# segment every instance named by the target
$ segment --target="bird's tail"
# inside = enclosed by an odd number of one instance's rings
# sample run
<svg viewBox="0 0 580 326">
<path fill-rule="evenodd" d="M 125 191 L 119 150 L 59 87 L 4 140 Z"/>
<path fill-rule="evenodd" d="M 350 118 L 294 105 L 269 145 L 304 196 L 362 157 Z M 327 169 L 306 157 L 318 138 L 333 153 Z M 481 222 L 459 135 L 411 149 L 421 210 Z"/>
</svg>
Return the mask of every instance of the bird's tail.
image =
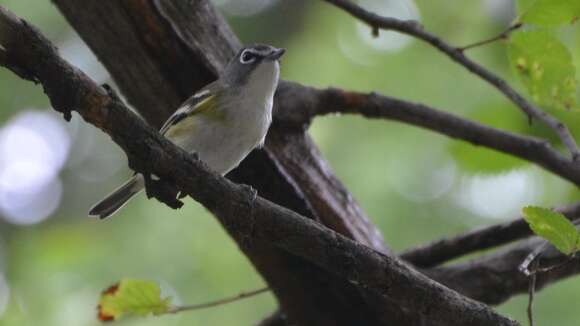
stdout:
<svg viewBox="0 0 580 326">
<path fill-rule="evenodd" d="M 92 207 L 89 212 L 89 216 L 103 219 L 112 215 L 125 205 L 130 199 L 144 188 L 144 182 L 143 177 L 139 174 L 137 174 L 130 179 L 106 197 Z"/>
</svg>

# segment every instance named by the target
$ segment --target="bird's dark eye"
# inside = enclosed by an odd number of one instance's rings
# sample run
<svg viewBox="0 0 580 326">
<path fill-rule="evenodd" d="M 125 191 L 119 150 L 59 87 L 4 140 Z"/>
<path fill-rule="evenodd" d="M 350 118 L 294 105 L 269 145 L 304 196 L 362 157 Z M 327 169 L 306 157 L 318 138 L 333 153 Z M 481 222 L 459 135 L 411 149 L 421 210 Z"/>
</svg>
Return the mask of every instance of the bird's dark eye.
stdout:
<svg viewBox="0 0 580 326">
<path fill-rule="evenodd" d="M 240 62 L 243 64 L 248 64 L 256 60 L 257 56 L 254 52 L 247 50 L 246 50 L 241 54 L 240 58 Z"/>
</svg>

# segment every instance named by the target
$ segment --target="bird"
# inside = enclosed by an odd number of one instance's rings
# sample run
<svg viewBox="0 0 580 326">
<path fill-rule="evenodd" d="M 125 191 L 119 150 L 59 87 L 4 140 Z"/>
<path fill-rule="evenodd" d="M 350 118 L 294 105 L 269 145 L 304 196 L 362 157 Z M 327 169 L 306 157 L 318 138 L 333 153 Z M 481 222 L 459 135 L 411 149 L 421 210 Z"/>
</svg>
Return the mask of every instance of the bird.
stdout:
<svg viewBox="0 0 580 326">
<path fill-rule="evenodd" d="M 236 167 L 252 150 L 263 146 L 267 132 L 272 121 L 273 97 L 279 81 L 280 67 L 279 61 L 286 49 L 264 44 L 252 44 L 243 47 L 230 59 L 217 80 L 202 88 L 185 101 L 167 120 L 160 129 L 160 134 L 189 153 L 194 154 L 216 173 L 224 175 Z M 136 173 L 127 181 L 89 209 L 89 216 L 103 219 L 116 213 L 132 198 L 146 187 L 143 174 Z"/>
</svg>

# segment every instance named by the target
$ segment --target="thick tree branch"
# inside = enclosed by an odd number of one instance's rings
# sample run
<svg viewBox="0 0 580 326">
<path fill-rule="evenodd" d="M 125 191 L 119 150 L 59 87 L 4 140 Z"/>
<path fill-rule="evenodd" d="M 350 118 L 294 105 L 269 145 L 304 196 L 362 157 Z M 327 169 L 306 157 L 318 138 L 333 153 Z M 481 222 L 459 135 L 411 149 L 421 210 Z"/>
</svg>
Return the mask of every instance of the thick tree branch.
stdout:
<svg viewBox="0 0 580 326">
<path fill-rule="evenodd" d="M 337 89 L 333 88 L 322 90 L 301 86 L 293 83 L 283 83 L 280 87 L 277 94 L 280 105 L 275 115 L 275 119 L 294 123 L 298 125 L 306 125 L 313 116 L 331 113 L 345 113 L 358 114 L 371 118 L 379 118 L 399 121 L 424 128 L 480 146 L 484 146 L 534 163 L 580 187 L 580 165 L 568 159 L 554 149 L 545 141 L 534 137 L 522 136 L 506 131 L 489 127 L 425 105 L 406 101 L 373 93 L 365 94 Z M 291 110 L 295 106 L 303 108 L 302 110 Z"/>
<path fill-rule="evenodd" d="M 476 300 L 490 304 L 500 304 L 516 294 L 521 293 L 527 293 L 529 281 L 528 277 L 518 270 L 519 266 L 528 254 L 543 244 L 544 240 L 535 237 L 507 247 L 497 252 L 482 256 L 468 262 L 426 270 L 427 275 L 467 296 Z M 580 273 L 580 259 L 574 259 L 558 268 L 545 273 L 538 274 L 536 286 L 538 290 L 558 280 Z M 553 248 L 549 247 L 541 256 L 540 267 L 553 266 L 569 259 L 568 256 L 563 255 Z"/>
<path fill-rule="evenodd" d="M 569 151 L 574 161 L 580 158 L 580 151 L 573 136 L 565 125 L 554 117 L 543 111 L 532 103 L 528 101 L 503 80 L 479 64 L 465 56 L 461 48 L 454 47 L 444 41 L 440 38 L 428 32 L 417 21 L 404 21 L 397 19 L 388 17 L 384 17 L 368 11 L 349 0 L 323 0 L 340 8 L 369 25 L 375 32 L 380 29 L 393 30 L 409 35 L 426 42 L 445 54 L 451 59 L 493 86 L 502 93 L 509 99 L 529 117 L 539 120 L 554 131 Z"/>
<path fill-rule="evenodd" d="M 533 234 L 526 221 L 521 218 L 519 218 L 509 222 L 488 226 L 473 230 L 467 232 L 459 235 L 443 239 L 421 246 L 407 250 L 399 255 L 402 259 L 422 268 L 431 267 L 462 256 L 468 254 L 506 244 L 529 236 Z M 555 209 L 563 214 L 570 220 L 574 220 L 580 217 L 580 203 L 571 205 L 557 209 Z"/>
<path fill-rule="evenodd" d="M 499 315 L 484 305 L 466 298 L 434 282 L 402 263 L 398 259 L 378 253 L 294 212 L 259 197 L 242 185 L 238 185 L 208 170 L 206 166 L 165 139 L 139 119 L 120 102 L 110 97 L 83 73 L 68 64 L 58 56 L 54 48 L 37 30 L 0 7 L 0 42 L 7 50 L 7 59 L 4 63 L 8 67 L 19 67 L 41 82 L 55 109 L 68 115 L 74 109 L 88 122 L 102 129 L 127 153 L 131 168 L 145 174 L 152 173 L 173 184 L 202 204 L 216 216 L 229 229 L 247 238 L 270 243 L 281 249 L 305 259 L 335 275 L 348 280 L 382 296 L 393 299 L 403 307 L 424 316 L 434 324 L 447 324 L 451 315 L 458 324 L 481 325 L 516 325 L 517 323 Z M 245 215 L 247 219 L 239 219 L 239 215 Z"/>
<path fill-rule="evenodd" d="M 111 74 L 127 99 L 152 126 L 159 126 L 179 104 L 201 86 L 214 80 L 226 62 L 241 45 L 217 10 L 207 0 L 177 1 L 132 0 L 114 1 L 88 0 L 53 0 L 63 14 Z M 306 216 L 325 222 L 332 221 L 328 226 L 347 236 L 380 251 L 387 251 L 380 234 L 347 190 L 336 178 L 305 133 L 300 130 L 292 130 L 291 142 L 270 142 L 275 132 L 284 134 L 287 128 L 275 124 L 270 130 L 264 149 L 254 151 L 227 177 L 237 182 L 251 185 L 261 196 Z M 268 283 L 290 323 L 322 326 L 326 325 L 379 324 L 376 319 L 386 307 L 382 300 L 375 305 L 362 297 L 359 288 L 326 272 L 305 260 L 282 251 L 265 242 L 252 241 L 251 247 L 246 239 L 237 237 L 235 232 L 230 232 L 240 248 Z M 299 168 L 286 168 L 298 156 L 302 157 Z M 328 189 L 323 193 L 315 193 L 308 190 L 317 187 Z M 307 173 L 310 178 L 300 178 Z M 327 201 L 320 205 L 319 200 Z"/>
</svg>

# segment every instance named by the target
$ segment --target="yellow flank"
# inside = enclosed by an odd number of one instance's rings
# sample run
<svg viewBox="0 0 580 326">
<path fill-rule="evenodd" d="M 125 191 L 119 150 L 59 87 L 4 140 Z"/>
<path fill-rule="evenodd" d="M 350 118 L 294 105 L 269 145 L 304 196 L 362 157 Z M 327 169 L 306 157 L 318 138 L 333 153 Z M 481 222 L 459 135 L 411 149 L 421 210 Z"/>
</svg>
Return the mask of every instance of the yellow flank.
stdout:
<svg viewBox="0 0 580 326">
<path fill-rule="evenodd" d="M 217 105 L 217 101 L 215 95 L 212 95 L 198 103 L 189 115 L 170 127 L 165 134 L 168 139 L 177 140 L 181 138 L 186 138 L 191 134 L 199 120 L 214 120 L 212 121 L 220 120 L 224 120 L 225 116 L 223 112 L 215 109 Z"/>
<path fill-rule="evenodd" d="M 212 95 L 198 103 L 193 111 L 191 115 L 200 115 L 207 119 L 214 120 L 225 120 L 224 112 L 215 109 L 218 105 L 215 95 Z"/>
<path fill-rule="evenodd" d="M 186 137 L 191 134 L 195 127 L 196 122 L 192 115 L 188 116 L 180 121 L 175 125 L 170 127 L 165 134 L 167 138 L 172 140 L 176 140 L 183 137 Z"/>
</svg>

